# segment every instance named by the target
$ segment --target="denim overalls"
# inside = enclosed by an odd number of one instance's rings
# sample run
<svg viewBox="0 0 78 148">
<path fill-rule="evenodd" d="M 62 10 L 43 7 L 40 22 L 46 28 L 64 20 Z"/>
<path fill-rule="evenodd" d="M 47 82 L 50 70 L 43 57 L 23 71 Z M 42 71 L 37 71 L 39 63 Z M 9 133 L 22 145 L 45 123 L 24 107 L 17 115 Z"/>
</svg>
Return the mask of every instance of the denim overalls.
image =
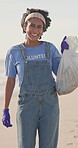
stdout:
<svg viewBox="0 0 78 148">
<path fill-rule="evenodd" d="M 57 148 L 58 135 L 59 117 L 59 108 L 58 99 L 55 86 L 52 81 L 52 73 L 50 67 L 50 50 L 49 43 L 46 42 L 46 46 L 45 53 L 47 59 L 46 60 L 36 61 L 27 61 L 24 49 L 22 45 L 20 45 L 21 55 L 22 53 L 22 58 L 25 60 L 24 65 L 24 74 L 23 81 L 20 88 L 19 98 L 18 102 L 17 119 L 17 125 L 18 143 L 18 148 L 35 148 L 36 138 L 36 132 L 38 128 L 39 140 L 39 148 Z"/>
</svg>

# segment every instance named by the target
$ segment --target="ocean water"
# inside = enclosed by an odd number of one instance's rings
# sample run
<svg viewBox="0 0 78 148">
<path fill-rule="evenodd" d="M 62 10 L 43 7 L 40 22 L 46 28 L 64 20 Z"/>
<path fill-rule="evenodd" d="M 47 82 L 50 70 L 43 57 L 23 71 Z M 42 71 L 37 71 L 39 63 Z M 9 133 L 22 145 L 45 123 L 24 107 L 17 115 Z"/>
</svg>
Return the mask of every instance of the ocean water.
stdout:
<svg viewBox="0 0 78 148">
<path fill-rule="evenodd" d="M 3 99 L 4 97 L 4 92 L 6 80 L 5 71 L 5 64 L 4 60 L 0 60 L 0 99 Z M 18 85 L 18 80 L 16 80 L 16 83 L 13 94 L 14 96 L 18 95 L 19 88 Z"/>
</svg>

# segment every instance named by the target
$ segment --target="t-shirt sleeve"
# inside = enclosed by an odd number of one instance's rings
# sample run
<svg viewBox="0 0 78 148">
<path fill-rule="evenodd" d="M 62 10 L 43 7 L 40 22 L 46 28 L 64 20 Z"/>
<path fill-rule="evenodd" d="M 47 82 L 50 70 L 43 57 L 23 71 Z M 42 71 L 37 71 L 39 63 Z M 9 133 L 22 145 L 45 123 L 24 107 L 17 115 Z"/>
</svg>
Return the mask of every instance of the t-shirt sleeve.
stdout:
<svg viewBox="0 0 78 148">
<path fill-rule="evenodd" d="M 51 47 L 54 49 L 51 49 L 51 56 L 52 66 L 52 70 L 55 75 L 57 75 L 58 67 L 61 59 L 61 55 L 58 50 L 55 46 Z"/>
<path fill-rule="evenodd" d="M 5 72 L 6 76 L 14 78 L 16 78 L 16 70 L 15 61 L 13 56 L 10 51 L 8 51 L 6 56 L 5 63 Z"/>
</svg>

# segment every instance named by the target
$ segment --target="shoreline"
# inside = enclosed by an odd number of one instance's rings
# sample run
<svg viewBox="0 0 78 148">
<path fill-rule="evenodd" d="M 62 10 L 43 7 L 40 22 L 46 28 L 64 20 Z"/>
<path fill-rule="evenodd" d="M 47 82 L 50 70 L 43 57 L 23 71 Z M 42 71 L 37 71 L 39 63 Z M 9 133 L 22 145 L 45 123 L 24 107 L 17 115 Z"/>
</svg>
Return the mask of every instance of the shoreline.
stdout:
<svg viewBox="0 0 78 148">
<path fill-rule="evenodd" d="M 60 121 L 59 130 L 59 134 L 58 147 L 56 148 L 77 148 L 78 146 L 78 96 L 77 98 L 78 94 L 78 89 L 75 90 L 75 91 L 70 94 L 62 96 L 59 96 L 60 115 Z M 16 120 L 16 116 L 17 106 L 18 96 L 15 96 L 15 94 L 13 94 L 10 104 L 10 109 L 11 121 L 13 125 L 13 127 L 7 129 L 7 128 L 2 125 L 2 117 L 3 103 L 3 99 L 0 99 L 0 147 L 3 148 L 8 147 L 6 148 L 10 147 L 13 148 L 17 148 L 17 137 Z M 38 145 L 38 137 L 37 135 L 36 146 L 35 148 L 39 148 Z"/>
</svg>

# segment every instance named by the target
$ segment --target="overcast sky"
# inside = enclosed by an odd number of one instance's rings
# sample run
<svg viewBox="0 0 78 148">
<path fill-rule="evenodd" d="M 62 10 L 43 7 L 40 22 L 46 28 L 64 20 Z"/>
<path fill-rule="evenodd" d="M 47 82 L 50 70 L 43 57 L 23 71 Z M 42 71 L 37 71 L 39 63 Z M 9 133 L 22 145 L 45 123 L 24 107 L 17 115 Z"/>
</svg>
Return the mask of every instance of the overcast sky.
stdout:
<svg viewBox="0 0 78 148">
<path fill-rule="evenodd" d="M 60 44 L 62 40 L 65 35 L 70 36 L 70 35 L 74 36 L 78 36 L 78 0 L 64 0 L 66 1 L 61 0 L 57 1 L 58 0 L 32 0 L 0 0 L 0 59 L 5 59 L 5 56 L 7 51 L 11 46 L 24 42 L 25 38 L 25 34 L 22 33 L 22 29 L 20 25 L 20 23 L 22 15 L 26 10 L 26 8 L 40 8 L 49 11 L 49 16 L 51 17 L 52 21 L 51 26 L 44 34 L 42 40 L 50 41 L 51 42 L 60 50 Z"/>
</svg>

